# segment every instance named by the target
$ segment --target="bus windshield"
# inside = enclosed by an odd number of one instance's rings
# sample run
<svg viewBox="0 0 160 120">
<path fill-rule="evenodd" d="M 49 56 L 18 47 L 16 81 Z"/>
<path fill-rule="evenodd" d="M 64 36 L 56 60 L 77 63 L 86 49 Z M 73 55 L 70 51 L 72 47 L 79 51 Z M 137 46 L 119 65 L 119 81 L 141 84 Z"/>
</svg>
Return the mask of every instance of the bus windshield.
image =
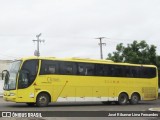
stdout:
<svg viewBox="0 0 160 120">
<path fill-rule="evenodd" d="M 4 85 L 4 90 L 12 90 L 16 89 L 16 80 L 17 76 L 21 63 L 21 61 L 15 61 L 11 63 L 9 67 L 9 70 L 5 78 Z"/>
</svg>

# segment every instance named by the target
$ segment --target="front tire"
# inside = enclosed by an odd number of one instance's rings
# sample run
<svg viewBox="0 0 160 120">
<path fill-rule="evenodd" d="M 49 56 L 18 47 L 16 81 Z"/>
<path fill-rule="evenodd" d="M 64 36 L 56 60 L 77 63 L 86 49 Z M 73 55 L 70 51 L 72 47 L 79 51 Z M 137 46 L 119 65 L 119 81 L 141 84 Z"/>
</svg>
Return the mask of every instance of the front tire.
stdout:
<svg viewBox="0 0 160 120">
<path fill-rule="evenodd" d="M 49 102 L 49 98 L 48 94 L 44 93 L 40 93 L 37 97 L 36 101 L 36 105 L 39 107 L 44 107 L 48 106 Z"/>
<path fill-rule="evenodd" d="M 118 103 L 119 105 L 123 105 L 127 104 L 128 100 L 128 95 L 125 93 L 121 93 L 118 98 Z"/>
</svg>

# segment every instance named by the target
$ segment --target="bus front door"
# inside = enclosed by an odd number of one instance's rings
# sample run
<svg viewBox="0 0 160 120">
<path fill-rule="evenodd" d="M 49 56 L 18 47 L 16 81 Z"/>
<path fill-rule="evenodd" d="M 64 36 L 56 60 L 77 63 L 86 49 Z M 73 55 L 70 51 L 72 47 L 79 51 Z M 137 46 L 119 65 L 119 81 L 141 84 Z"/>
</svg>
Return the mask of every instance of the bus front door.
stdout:
<svg viewBox="0 0 160 120">
<path fill-rule="evenodd" d="M 34 81 L 31 79 L 33 78 L 29 76 L 31 75 L 26 72 L 27 71 L 22 71 L 19 75 L 18 85 L 17 94 L 17 100 L 15 101 L 20 102 L 24 102 L 29 103 L 34 102 L 34 97 L 35 93 L 34 90 L 35 86 L 31 84 L 34 83 L 30 81 Z"/>
</svg>

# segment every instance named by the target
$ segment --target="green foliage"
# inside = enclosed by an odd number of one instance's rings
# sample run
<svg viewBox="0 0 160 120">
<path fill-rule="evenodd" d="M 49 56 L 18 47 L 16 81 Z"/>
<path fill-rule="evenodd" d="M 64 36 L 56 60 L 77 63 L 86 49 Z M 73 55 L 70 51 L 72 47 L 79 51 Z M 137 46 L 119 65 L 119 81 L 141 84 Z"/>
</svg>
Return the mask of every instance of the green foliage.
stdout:
<svg viewBox="0 0 160 120">
<path fill-rule="evenodd" d="M 128 44 L 126 48 L 123 44 L 123 43 L 118 44 L 116 47 L 116 51 L 112 53 L 110 53 L 108 54 L 108 58 L 106 58 L 114 61 L 117 62 L 123 62 L 139 64 L 152 64 L 158 66 L 156 67 L 160 67 L 160 56 L 157 56 L 156 53 L 156 46 L 152 45 L 149 46 L 143 39 L 141 42 L 137 42 L 135 39 L 132 44 Z"/>
</svg>

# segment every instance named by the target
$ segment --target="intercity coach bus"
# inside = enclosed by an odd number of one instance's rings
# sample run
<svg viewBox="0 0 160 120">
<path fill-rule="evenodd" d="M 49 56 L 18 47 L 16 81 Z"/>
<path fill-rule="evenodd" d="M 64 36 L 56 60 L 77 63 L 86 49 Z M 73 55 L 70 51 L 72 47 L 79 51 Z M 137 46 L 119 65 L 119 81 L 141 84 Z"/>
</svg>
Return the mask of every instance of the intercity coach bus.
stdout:
<svg viewBox="0 0 160 120">
<path fill-rule="evenodd" d="M 132 104 L 137 104 L 141 100 L 156 100 L 158 97 L 158 74 L 156 66 L 152 65 L 146 65 L 123 63 L 116 63 L 110 60 L 99 60 L 76 58 L 72 58 L 60 59 L 52 57 L 27 57 L 29 58 L 24 58 L 12 62 L 9 70 L 4 70 L 2 73 L 2 79 L 4 79 L 4 91 L 3 100 L 10 101 L 20 103 L 26 103 L 29 105 L 35 105 L 41 107 L 47 106 L 51 102 L 73 102 L 96 101 L 100 101 L 106 103 L 110 101 L 114 101 L 122 105 L 129 103 Z"/>
</svg>

